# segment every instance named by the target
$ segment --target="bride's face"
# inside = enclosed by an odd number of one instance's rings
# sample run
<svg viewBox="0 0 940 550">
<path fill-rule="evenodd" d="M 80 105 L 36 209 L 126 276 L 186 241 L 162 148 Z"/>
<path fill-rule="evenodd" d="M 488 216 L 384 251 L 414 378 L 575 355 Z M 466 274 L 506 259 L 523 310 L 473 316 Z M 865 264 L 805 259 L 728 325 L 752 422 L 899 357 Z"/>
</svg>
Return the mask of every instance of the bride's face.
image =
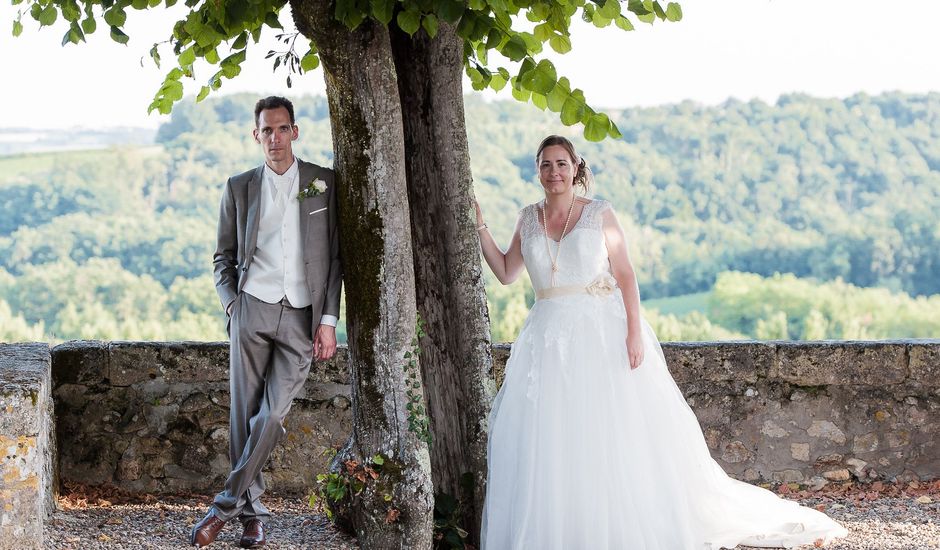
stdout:
<svg viewBox="0 0 940 550">
<path fill-rule="evenodd" d="M 538 164 L 540 181 L 547 194 L 566 193 L 572 186 L 575 173 L 574 162 L 565 148 L 559 145 L 552 145 L 543 149 Z"/>
</svg>

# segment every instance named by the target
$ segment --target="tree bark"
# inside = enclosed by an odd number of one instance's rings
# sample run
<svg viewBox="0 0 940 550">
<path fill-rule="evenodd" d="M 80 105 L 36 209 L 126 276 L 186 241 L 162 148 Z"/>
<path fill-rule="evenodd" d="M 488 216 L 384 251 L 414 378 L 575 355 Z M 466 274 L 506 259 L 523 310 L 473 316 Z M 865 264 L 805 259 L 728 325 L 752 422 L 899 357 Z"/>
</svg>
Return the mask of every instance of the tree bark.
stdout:
<svg viewBox="0 0 940 550">
<path fill-rule="evenodd" d="M 486 476 L 487 421 L 496 386 L 490 373 L 492 364 L 489 323 L 472 204 L 472 180 L 464 114 L 462 82 L 462 42 L 452 26 L 442 23 L 434 40 L 421 29 L 412 37 L 397 29 L 391 30 L 404 127 L 405 159 L 411 216 L 418 312 L 427 324 L 427 335 L 422 341 L 420 362 L 432 427 L 431 462 L 435 493 L 446 493 L 461 499 L 462 524 L 474 546 L 478 546 Z M 461 487 L 461 479 L 469 475 L 474 484 L 468 495 Z"/>
<path fill-rule="evenodd" d="M 352 437 L 334 461 L 334 471 L 340 471 L 345 460 L 352 459 L 361 464 L 380 453 L 393 462 L 381 470 L 379 483 L 387 483 L 391 490 L 391 502 L 373 484 L 350 501 L 350 521 L 363 549 L 431 548 L 433 532 L 431 468 L 427 445 L 409 430 L 404 364 L 416 329 L 415 286 L 409 210 L 406 187 L 403 130 L 396 75 L 387 28 L 368 20 L 352 32 L 334 19 L 332 3 L 327 0 L 307 1 L 294 0 L 290 3 L 298 30 L 317 43 L 326 76 L 339 196 L 340 236 L 343 253 L 354 424 Z M 389 510 L 399 510 L 399 517 L 390 521 Z"/>
</svg>

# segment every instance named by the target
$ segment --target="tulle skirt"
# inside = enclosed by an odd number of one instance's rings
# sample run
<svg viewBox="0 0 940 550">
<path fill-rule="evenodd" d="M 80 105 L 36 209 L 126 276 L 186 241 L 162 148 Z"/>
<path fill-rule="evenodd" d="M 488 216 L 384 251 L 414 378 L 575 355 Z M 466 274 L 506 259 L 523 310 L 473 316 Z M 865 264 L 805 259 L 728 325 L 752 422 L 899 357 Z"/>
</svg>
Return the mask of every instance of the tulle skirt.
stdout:
<svg viewBox="0 0 940 550">
<path fill-rule="evenodd" d="M 512 348 L 503 384 L 493 404 L 489 425 L 487 494 L 481 536 L 483 550 L 716 550 L 741 544 L 765 547 L 790 547 L 845 536 L 844 528 L 820 512 L 780 498 L 766 490 L 730 478 L 711 457 L 698 422 L 667 369 L 658 340 L 645 320 L 642 324 L 645 359 L 640 367 L 631 371 L 625 346 L 626 317 L 619 293 L 604 297 L 578 295 L 537 301 Z"/>
</svg>

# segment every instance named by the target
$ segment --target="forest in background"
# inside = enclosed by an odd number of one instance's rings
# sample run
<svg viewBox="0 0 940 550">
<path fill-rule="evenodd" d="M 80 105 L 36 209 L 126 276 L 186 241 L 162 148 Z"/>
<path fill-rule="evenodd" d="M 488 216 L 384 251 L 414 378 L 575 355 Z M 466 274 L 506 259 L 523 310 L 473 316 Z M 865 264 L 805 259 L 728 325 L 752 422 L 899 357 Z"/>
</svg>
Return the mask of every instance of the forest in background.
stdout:
<svg viewBox="0 0 940 550">
<path fill-rule="evenodd" d="M 729 101 L 714 107 L 691 103 L 611 112 L 625 137 L 591 144 L 579 139 L 579 129 L 560 126 L 555 115 L 512 101 L 487 102 L 468 95 L 466 109 L 475 191 L 496 239 L 507 244 L 520 208 L 541 198 L 532 153 L 542 137 L 553 132 L 570 136 L 593 168 L 597 181 L 591 195 L 612 202 L 626 231 L 639 275 L 645 314 L 662 340 L 940 337 L 940 95 L 885 94 L 832 100 L 789 94 L 774 103 Z M 0 156 L 0 341 L 73 339 L 224 340 L 223 320 L 210 273 L 219 195 L 226 178 L 261 163 L 261 150 L 251 139 L 253 95 L 234 95 L 177 104 L 171 120 L 159 128 L 153 145 Z M 327 103 L 321 96 L 294 98 L 300 134 L 294 153 L 307 160 L 331 166 L 331 141 Z M 520 328 L 534 296 L 527 280 L 504 288 L 486 274 L 494 340 L 510 341 Z"/>
</svg>

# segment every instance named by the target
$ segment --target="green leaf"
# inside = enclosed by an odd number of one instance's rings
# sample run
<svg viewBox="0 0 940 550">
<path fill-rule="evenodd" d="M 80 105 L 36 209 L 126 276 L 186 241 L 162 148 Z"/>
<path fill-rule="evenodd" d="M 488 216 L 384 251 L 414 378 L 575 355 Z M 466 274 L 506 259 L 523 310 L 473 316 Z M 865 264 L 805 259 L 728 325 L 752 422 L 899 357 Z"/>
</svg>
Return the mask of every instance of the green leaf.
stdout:
<svg viewBox="0 0 940 550">
<path fill-rule="evenodd" d="M 217 64 L 220 60 L 220 58 L 216 48 L 213 48 L 207 52 L 204 56 L 204 58 L 208 63 L 213 64 Z"/>
<path fill-rule="evenodd" d="M 469 0 L 469 9 L 476 11 L 482 11 L 486 9 L 487 5 L 485 0 Z"/>
<path fill-rule="evenodd" d="M 502 40 L 504 35 L 499 29 L 495 28 L 491 28 L 487 34 L 485 45 L 486 49 L 494 49 L 499 45 Z"/>
<path fill-rule="evenodd" d="M 247 46 L 247 42 L 248 36 L 247 32 L 243 31 L 236 39 L 232 46 L 233 49 L 238 50 L 243 49 Z"/>
<path fill-rule="evenodd" d="M 525 58 L 528 52 L 525 41 L 519 35 L 513 35 L 500 49 L 500 53 L 512 61 L 517 62 Z"/>
<path fill-rule="evenodd" d="M 438 31 L 438 25 L 439 25 L 437 17 L 433 14 L 428 14 L 423 17 L 421 22 L 424 29 L 430 38 L 434 38 Z"/>
<path fill-rule="evenodd" d="M 615 139 L 620 139 L 624 136 L 616 125 L 612 120 L 610 123 L 609 136 Z"/>
<path fill-rule="evenodd" d="M 531 91 L 525 89 L 518 85 L 518 81 L 516 77 L 513 77 L 511 80 L 512 87 L 511 88 L 511 92 L 514 98 L 518 101 L 523 102 L 527 102 L 531 95 Z"/>
<path fill-rule="evenodd" d="M 501 91 L 505 87 L 507 83 L 507 79 L 498 74 L 494 74 L 491 79 L 489 84 L 491 88 L 495 91 Z"/>
<path fill-rule="evenodd" d="M 265 16 L 264 23 L 267 26 L 272 28 L 283 29 L 283 27 L 280 22 L 277 13 L 272 12 L 268 12 Z"/>
<path fill-rule="evenodd" d="M 149 53 L 155 64 L 159 69 L 161 59 L 159 53 L 158 44 L 155 43 L 151 49 Z"/>
<path fill-rule="evenodd" d="M 178 57 L 179 65 L 183 67 L 187 67 L 192 65 L 195 61 L 196 57 L 194 47 L 191 46 L 183 51 Z"/>
<path fill-rule="evenodd" d="M 682 18 L 682 10 L 679 4 L 674 2 L 670 2 L 667 6 L 666 12 L 666 18 L 671 22 L 679 22 Z"/>
<path fill-rule="evenodd" d="M 81 11 L 77 4 L 72 0 L 68 0 L 60 4 L 63 18 L 70 22 L 76 22 L 80 19 Z"/>
<path fill-rule="evenodd" d="M 202 101 L 203 100 L 208 96 L 210 92 L 210 88 L 207 86 L 202 86 L 199 93 L 196 98 L 197 103 Z"/>
<path fill-rule="evenodd" d="M 555 34 L 554 29 L 551 24 L 545 23 L 540 23 L 534 27 L 533 32 L 536 39 L 542 42 L 548 41 L 551 37 Z"/>
<path fill-rule="evenodd" d="M 415 10 L 407 10 L 397 13 L 396 21 L 400 29 L 411 36 L 417 31 L 420 26 L 420 21 L 421 15 L 419 11 Z"/>
<path fill-rule="evenodd" d="M 315 50 L 311 50 L 301 58 L 300 64 L 303 71 L 306 72 L 314 70 L 319 66 L 320 61 L 317 53 Z"/>
<path fill-rule="evenodd" d="M 526 13 L 526 18 L 532 22 L 538 22 L 547 20 L 551 13 L 551 7 L 548 3 L 540 2 L 531 6 Z"/>
<path fill-rule="evenodd" d="M 560 35 L 554 35 L 549 42 L 550 45 L 553 50 L 560 54 L 564 54 L 570 52 L 572 48 L 571 41 L 569 37 Z"/>
<path fill-rule="evenodd" d="M 48 5 L 40 12 L 38 20 L 41 26 L 51 26 L 57 20 L 58 13 L 54 5 Z"/>
<path fill-rule="evenodd" d="M 527 49 L 530 54 L 534 54 L 538 53 L 542 51 L 542 42 L 536 38 L 534 34 L 530 33 L 522 32 L 518 35 L 523 39 Z"/>
<path fill-rule="evenodd" d="M 604 28 L 610 25 L 613 20 L 608 18 L 604 17 L 598 13 L 596 13 L 591 21 L 594 26 L 598 28 Z"/>
<path fill-rule="evenodd" d="M 620 4 L 618 0 L 605 0 L 604 4 L 595 12 L 605 19 L 612 20 L 621 14 Z"/>
<path fill-rule="evenodd" d="M 589 141 L 598 142 L 607 137 L 611 124 L 609 119 L 606 114 L 600 113 L 596 113 L 587 118 L 585 125 L 583 135 Z"/>
<path fill-rule="evenodd" d="M 73 44 L 77 44 L 81 41 L 85 41 L 85 37 L 77 21 L 73 21 L 70 25 L 70 29 L 68 33 L 69 39 Z"/>
<path fill-rule="evenodd" d="M 558 82 L 552 90 L 547 96 L 547 105 L 550 110 L 554 112 L 560 112 L 569 96 L 570 96 L 570 85 L 567 79 L 563 77 Z"/>
<path fill-rule="evenodd" d="M 658 1 L 653 1 L 653 10 L 656 16 L 662 20 L 666 20 L 666 14 L 662 7 Z"/>
<path fill-rule="evenodd" d="M 131 6 L 135 9 L 139 10 L 143 10 L 147 8 L 149 4 L 149 0 L 131 0 Z"/>
<path fill-rule="evenodd" d="M 628 0 L 628 10 L 638 15 L 647 15 L 652 13 L 652 10 L 646 6 L 644 2 L 640 0 Z"/>
<path fill-rule="evenodd" d="M 562 123 L 568 127 L 581 121 L 585 113 L 586 104 L 573 93 L 566 99 L 561 111 L 560 118 Z"/>
<path fill-rule="evenodd" d="M 484 80 L 483 75 L 480 70 L 474 67 L 467 67 L 466 72 L 471 81 L 472 89 L 479 91 L 484 89 L 487 84 Z"/>
<path fill-rule="evenodd" d="M 127 44 L 130 38 L 119 28 L 115 26 L 110 26 L 110 35 L 113 40 L 121 44 Z"/>
<path fill-rule="evenodd" d="M 23 30 L 23 26 L 19 20 L 15 20 L 13 23 L 13 28 L 12 33 L 14 37 L 16 37 L 20 36 Z"/>
<path fill-rule="evenodd" d="M 621 15 L 614 20 L 616 26 L 621 29 L 625 31 L 633 31 L 635 28 L 631 21 L 627 18 L 625 16 Z"/>
<path fill-rule="evenodd" d="M 126 21 L 126 13 L 120 6 L 116 6 L 104 12 L 103 19 L 109 25 L 113 27 L 120 27 L 124 25 Z"/>
<path fill-rule="evenodd" d="M 539 109 L 544 111 L 547 106 L 547 99 L 545 95 L 537 93 L 532 93 L 531 97 L 531 101 L 533 105 Z"/>
<path fill-rule="evenodd" d="M 438 16 L 445 21 L 452 24 L 456 23 L 461 17 L 463 15 L 465 7 L 464 3 L 458 0 L 444 0 L 437 3 L 436 12 Z M 471 9 L 473 9 L 473 1 L 471 0 Z M 486 6 L 484 2 L 482 6 Z"/>
<path fill-rule="evenodd" d="M 395 0 L 370 0 L 371 14 L 386 27 L 391 21 L 394 15 L 394 9 L 396 2 Z"/>
<path fill-rule="evenodd" d="M 548 94 L 555 87 L 557 80 L 557 75 L 555 67 L 549 60 L 543 59 L 532 69 L 524 73 L 520 72 L 522 85 L 526 88 L 534 92 L 541 94 Z M 525 68 L 525 64 L 523 64 L 523 69 Z"/>
<path fill-rule="evenodd" d="M 85 34 L 93 34 L 96 30 L 97 27 L 96 20 L 90 17 L 85 19 L 81 23 L 81 27 Z"/>
</svg>

